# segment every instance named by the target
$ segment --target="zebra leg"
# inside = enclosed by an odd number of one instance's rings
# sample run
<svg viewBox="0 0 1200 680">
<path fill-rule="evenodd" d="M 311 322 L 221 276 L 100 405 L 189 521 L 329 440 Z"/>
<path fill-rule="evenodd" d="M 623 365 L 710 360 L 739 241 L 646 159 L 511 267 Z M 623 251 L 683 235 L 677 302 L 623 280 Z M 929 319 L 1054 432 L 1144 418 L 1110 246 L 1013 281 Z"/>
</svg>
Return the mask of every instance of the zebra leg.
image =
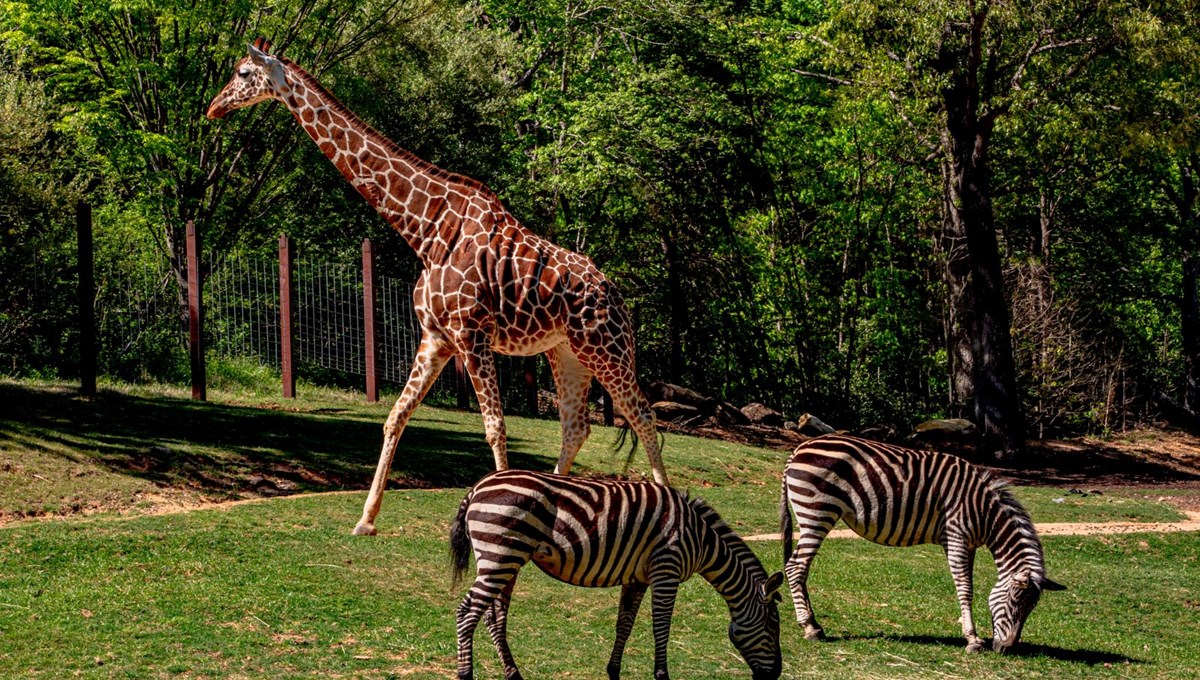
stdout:
<svg viewBox="0 0 1200 680">
<path fill-rule="evenodd" d="M 976 550 L 968 547 L 966 542 L 958 538 L 947 537 L 945 548 L 948 564 L 954 581 L 961 612 L 960 620 L 963 635 L 967 641 L 967 652 L 978 652 L 984 649 L 983 640 L 977 636 L 972 615 L 973 585 L 973 567 Z"/>
<path fill-rule="evenodd" d="M 514 660 L 507 639 L 506 630 L 507 616 L 515 581 L 515 576 L 496 598 L 491 606 L 485 613 L 483 619 L 485 624 L 488 628 L 500 658 L 504 671 L 506 680 L 523 680 Z"/>
<path fill-rule="evenodd" d="M 508 600 L 511 596 L 512 586 L 521 567 L 528 561 L 530 553 L 526 550 L 513 550 L 498 561 L 495 557 L 477 562 L 477 575 L 476 579 L 456 610 L 456 619 L 458 650 L 457 657 L 457 673 L 460 680 L 470 680 L 473 676 L 473 643 L 475 631 L 480 620 L 486 615 L 490 615 L 487 625 L 495 641 L 498 629 L 503 646 L 496 642 L 507 674 L 510 668 L 517 673 L 509 652 L 506 657 L 507 645 L 505 630 Z M 505 611 L 498 618 L 492 607 L 497 605 Z"/>
<path fill-rule="evenodd" d="M 679 584 L 679 579 L 677 575 L 664 574 L 656 576 L 651 574 L 653 633 L 655 642 L 654 671 L 655 680 L 669 680 L 667 657 L 669 636 L 674 604 Z"/>
<path fill-rule="evenodd" d="M 606 669 L 610 680 L 615 680 L 619 678 L 623 654 L 626 643 L 634 625 L 635 620 L 647 587 L 645 583 L 630 583 L 623 586 L 616 626 L 616 636 L 612 653 Z"/>
<path fill-rule="evenodd" d="M 800 529 L 794 552 L 784 565 L 795 607 L 797 621 L 803 627 L 805 638 L 809 640 L 822 640 L 825 636 L 823 629 L 816 621 L 807 589 L 807 578 L 811 564 L 822 542 L 840 518 L 840 514 L 825 513 L 817 516 L 793 503 L 798 525 Z"/>
</svg>

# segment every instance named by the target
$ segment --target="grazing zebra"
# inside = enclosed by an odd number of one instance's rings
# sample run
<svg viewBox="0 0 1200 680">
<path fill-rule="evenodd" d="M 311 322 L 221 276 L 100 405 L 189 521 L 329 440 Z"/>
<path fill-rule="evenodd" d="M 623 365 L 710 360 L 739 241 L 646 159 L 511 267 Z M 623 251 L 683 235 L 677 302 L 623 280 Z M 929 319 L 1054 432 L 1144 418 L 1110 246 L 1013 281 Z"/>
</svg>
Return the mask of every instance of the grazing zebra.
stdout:
<svg viewBox="0 0 1200 680">
<path fill-rule="evenodd" d="M 969 651 L 983 650 L 983 640 L 976 635 L 972 614 L 972 571 L 976 548 L 986 546 L 992 553 L 998 569 L 998 581 L 988 599 L 993 625 L 993 650 L 1007 652 L 1018 642 L 1024 623 L 1045 590 L 1061 590 L 1065 588 L 1046 577 L 1041 543 L 1027 513 L 999 479 L 960 458 L 934 452 L 923 452 L 842 435 L 826 435 L 806 442 L 796 449 L 785 469 L 780 514 L 785 566 L 798 618 L 808 639 L 821 639 L 824 635 L 813 614 L 806 584 L 810 565 L 824 537 L 841 518 L 859 535 L 882 545 L 901 546 L 935 543 L 944 547 L 961 608 L 962 631 Z M 792 510 L 800 531 L 795 554 L 792 550 Z"/>
<path fill-rule="evenodd" d="M 477 578 L 457 609 L 458 676 L 464 680 L 473 677 L 473 635 L 481 617 L 490 631 L 508 680 L 521 677 L 507 643 L 506 624 L 509 604 L 519 570 L 530 560 L 552 577 L 569 584 L 591 587 L 622 586 L 614 646 L 607 668 L 609 679 L 618 679 L 624 648 L 647 587 L 652 589 L 655 679 L 667 680 L 667 640 L 678 585 L 698 572 L 724 597 L 731 613 L 728 635 L 749 666 L 755 680 L 776 680 L 781 672 L 778 607 L 782 572 L 768 576 L 756 556 L 707 504 L 668 487 L 648 482 L 602 481 L 520 470 L 489 473 L 463 499 L 449 534 L 456 585 L 467 565 L 472 547 L 477 561 Z"/>
</svg>

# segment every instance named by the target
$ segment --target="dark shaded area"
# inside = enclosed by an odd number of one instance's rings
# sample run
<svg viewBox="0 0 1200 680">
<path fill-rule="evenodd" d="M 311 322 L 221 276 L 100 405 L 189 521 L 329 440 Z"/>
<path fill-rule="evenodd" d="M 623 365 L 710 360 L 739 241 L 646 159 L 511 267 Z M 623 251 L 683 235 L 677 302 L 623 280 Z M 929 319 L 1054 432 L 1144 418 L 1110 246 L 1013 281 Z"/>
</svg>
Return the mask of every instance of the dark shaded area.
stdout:
<svg viewBox="0 0 1200 680">
<path fill-rule="evenodd" d="M 1144 661 L 1112 652 L 1082 649 L 1067 649 L 1046 645 L 1021 642 L 1006 655 L 1022 657 L 1046 657 L 1056 660 L 1090 665 L 1111 664 L 1125 664 L 1144 663 Z M 963 648 L 965 654 L 966 641 L 963 637 L 919 635 L 851 635 L 847 636 L 828 636 L 825 641 L 877 640 L 881 639 L 909 644 L 926 645 Z M 982 654 L 993 654 L 989 648 Z"/>
<path fill-rule="evenodd" d="M 33 387 L 0 383 L 0 439 L 80 462 L 97 462 L 117 472 L 139 477 L 161 485 L 219 493 L 273 495 L 294 492 L 368 488 L 380 453 L 383 419 L 332 408 L 299 411 L 215 404 L 161 396 L 143 397 L 103 390 L 94 398 L 81 398 L 75 390 Z M 392 466 L 390 487 L 432 487 L 467 486 L 492 469 L 493 456 L 481 432 L 467 433 L 410 422 Z M 509 457 L 514 468 L 550 469 L 552 460 L 528 454 L 521 439 L 509 437 Z M 186 450 L 195 447 L 219 449 L 220 456 Z"/>
</svg>

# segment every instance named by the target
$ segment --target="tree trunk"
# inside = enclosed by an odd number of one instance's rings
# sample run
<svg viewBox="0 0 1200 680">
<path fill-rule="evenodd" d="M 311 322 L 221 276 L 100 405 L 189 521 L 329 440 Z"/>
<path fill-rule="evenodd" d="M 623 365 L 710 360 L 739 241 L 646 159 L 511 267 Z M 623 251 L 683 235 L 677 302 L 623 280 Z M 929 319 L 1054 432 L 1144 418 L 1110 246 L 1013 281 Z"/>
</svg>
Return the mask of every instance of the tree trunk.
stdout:
<svg viewBox="0 0 1200 680">
<path fill-rule="evenodd" d="M 1016 374 L 1010 332 L 1010 322 L 993 214 L 988 154 L 994 119 L 992 114 L 980 115 L 981 87 L 979 80 L 982 32 L 986 14 L 974 17 L 966 36 L 955 35 L 958 27 L 948 27 L 939 55 L 939 68 L 949 79 L 942 93 L 945 110 L 950 195 L 948 203 L 951 228 L 964 236 L 970 272 L 969 287 L 973 305 L 969 328 L 973 358 L 974 414 L 980 436 L 980 452 L 1000 460 L 1009 459 L 1024 444 L 1024 420 L 1016 385 Z"/>
<path fill-rule="evenodd" d="M 945 345 L 948 358 L 949 414 L 954 417 L 967 417 L 974 400 L 974 359 L 971 342 L 974 314 L 974 304 L 970 284 L 970 262 L 961 221 L 954 218 L 951 185 L 951 164 L 947 161 L 942 163 L 944 198 L 943 231 L 940 245 L 946 255 L 943 277 L 947 292 L 947 308 L 944 326 Z"/>
<path fill-rule="evenodd" d="M 687 307 L 682 282 L 681 265 L 679 261 L 678 249 L 674 235 L 669 233 L 662 238 L 668 288 L 669 330 L 669 348 L 668 377 L 671 382 L 679 384 L 683 382 L 684 365 L 682 343 L 687 317 Z"/>
<path fill-rule="evenodd" d="M 1185 369 L 1184 374 L 1183 407 L 1194 412 L 1200 408 L 1200 300 L 1198 296 L 1197 286 L 1200 281 L 1200 259 L 1194 251 L 1184 254 L 1182 266 L 1182 294 L 1180 300 L 1181 340 Z"/>
</svg>

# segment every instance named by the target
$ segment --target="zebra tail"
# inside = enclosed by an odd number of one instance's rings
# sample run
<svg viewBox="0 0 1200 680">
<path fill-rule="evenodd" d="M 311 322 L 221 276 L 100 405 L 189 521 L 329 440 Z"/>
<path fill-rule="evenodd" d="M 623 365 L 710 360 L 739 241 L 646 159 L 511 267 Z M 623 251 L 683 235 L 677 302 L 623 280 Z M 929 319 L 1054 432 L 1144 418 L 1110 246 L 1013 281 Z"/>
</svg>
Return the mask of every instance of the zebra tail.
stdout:
<svg viewBox="0 0 1200 680">
<path fill-rule="evenodd" d="M 452 589 L 457 589 L 464 573 L 468 566 L 471 552 L 471 544 L 467 529 L 467 510 L 472 494 L 468 493 L 461 503 L 456 516 L 450 528 L 449 539 L 452 574 Z"/>
<path fill-rule="evenodd" d="M 785 565 L 790 559 L 793 552 L 793 520 L 788 500 L 787 477 L 785 473 L 783 479 L 779 513 L 780 529 L 783 547 L 783 557 Z"/>
</svg>

